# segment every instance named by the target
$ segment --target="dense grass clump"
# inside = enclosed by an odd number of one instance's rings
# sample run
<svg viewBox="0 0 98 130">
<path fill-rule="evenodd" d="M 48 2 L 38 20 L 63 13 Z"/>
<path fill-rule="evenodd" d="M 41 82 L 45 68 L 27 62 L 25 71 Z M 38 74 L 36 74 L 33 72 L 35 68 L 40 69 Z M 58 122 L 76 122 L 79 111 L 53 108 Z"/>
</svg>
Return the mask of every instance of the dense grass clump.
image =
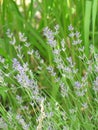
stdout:
<svg viewBox="0 0 98 130">
<path fill-rule="evenodd" d="M 98 16 L 97 12 L 98 1 L 96 0 L 88 1 L 90 0 L 33 0 L 29 1 L 25 0 L 21 1 L 9 0 L 2 0 L 0 3 L 0 32 L 1 30 L 0 37 L 0 130 L 98 130 L 98 47 L 97 43 L 98 35 L 98 25 L 96 24 L 98 21 Z"/>
</svg>

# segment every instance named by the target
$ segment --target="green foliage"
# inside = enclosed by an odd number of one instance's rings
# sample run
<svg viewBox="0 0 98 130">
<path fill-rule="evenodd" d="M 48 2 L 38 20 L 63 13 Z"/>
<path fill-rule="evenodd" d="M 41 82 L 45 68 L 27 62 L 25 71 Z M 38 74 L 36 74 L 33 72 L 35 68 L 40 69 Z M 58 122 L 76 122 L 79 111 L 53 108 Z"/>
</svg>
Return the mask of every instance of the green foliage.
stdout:
<svg viewBox="0 0 98 130">
<path fill-rule="evenodd" d="M 20 0 L 20 4 L 18 4 L 17 0 L 0 0 L 0 129 L 5 130 L 63 130 L 98 130 L 98 111 L 97 107 L 98 101 L 98 33 L 98 0 L 29 0 Z M 55 43 L 56 40 L 56 46 L 54 46 L 50 43 Z M 59 25 L 59 29 L 56 30 L 57 26 L 55 25 Z M 45 32 L 45 27 L 48 27 Z"/>
</svg>

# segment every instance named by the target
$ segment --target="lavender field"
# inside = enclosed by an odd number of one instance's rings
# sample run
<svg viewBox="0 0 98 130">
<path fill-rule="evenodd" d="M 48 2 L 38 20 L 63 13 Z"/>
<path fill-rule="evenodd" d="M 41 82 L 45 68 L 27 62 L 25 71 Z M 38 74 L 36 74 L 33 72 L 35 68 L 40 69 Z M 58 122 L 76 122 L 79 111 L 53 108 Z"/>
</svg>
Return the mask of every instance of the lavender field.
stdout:
<svg viewBox="0 0 98 130">
<path fill-rule="evenodd" d="M 98 0 L 0 0 L 0 130 L 98 130 Z"/>
</svg>

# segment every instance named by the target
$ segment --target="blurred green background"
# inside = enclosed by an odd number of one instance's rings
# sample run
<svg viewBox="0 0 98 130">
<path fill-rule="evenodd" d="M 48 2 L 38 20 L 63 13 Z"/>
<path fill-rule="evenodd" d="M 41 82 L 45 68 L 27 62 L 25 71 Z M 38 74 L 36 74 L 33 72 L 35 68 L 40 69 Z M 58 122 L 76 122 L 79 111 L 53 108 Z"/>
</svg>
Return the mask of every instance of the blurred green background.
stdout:
<svg viewBox="0 0 98 130">
<path fill-rule="evenodd" d="M 31 43 L 33 47 L 38 49 L 43 57 L 47 59 L 45 52 L 47 49 L 43 36 L 42 31 L 44 27 L 48 26 L 52 28 L 57 24 L 59 24 L 60 28 L 60 37 L 66 38 L 68 34 L 68 26 L 71 24 L 79 31 L 82 33 L 82 37 L 83 43 L 84 44 L 86 48 L 85 49 L 87 55 L 89 55 L 89 47 L 90 43 L 94 43 L 97 48 L 98 36 L 98 8 L 97 10 L 98 4 L 98 0 L 0 0 L 0 51 L 3 55 L 12 54 L 11 51 L 13 51 L 9 48 L 8 41 L 5 34 L 8 28 L 9 28 L 16 34 L 21 31 L 21 32 L 25 33 L 28 38 L 29 42 Z M 96 47 L 96 51 L 98 50 Z"/>
</svg>

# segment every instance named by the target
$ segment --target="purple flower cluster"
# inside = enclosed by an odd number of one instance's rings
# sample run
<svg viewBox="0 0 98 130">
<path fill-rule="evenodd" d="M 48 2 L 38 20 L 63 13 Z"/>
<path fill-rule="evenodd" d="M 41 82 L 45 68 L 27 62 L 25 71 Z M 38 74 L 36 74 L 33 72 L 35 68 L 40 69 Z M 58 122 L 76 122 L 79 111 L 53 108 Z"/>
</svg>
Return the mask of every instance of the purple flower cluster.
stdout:
<svg viewBox="0 0 98 130">
<path fill-rule="evenodd" d="M 22 67 L 20 64 L 18 60 L 17 59 L 13 59 L 13 67 L 18 73 L 15 77 L 18 82 L 21 86 L 25 88 L 29 88 L 32 92 L 32 98 L 38 101 L 39 101 L 39 97 L 40 99 L 39 94 L 39 89 L 37 83 L 34 79 L 30 79 L 30 78 L 27 74 L 26 72 L 29 71 L 30 73 L 30 71 L 26 64 L 25 63 Z"/>
</svg>

